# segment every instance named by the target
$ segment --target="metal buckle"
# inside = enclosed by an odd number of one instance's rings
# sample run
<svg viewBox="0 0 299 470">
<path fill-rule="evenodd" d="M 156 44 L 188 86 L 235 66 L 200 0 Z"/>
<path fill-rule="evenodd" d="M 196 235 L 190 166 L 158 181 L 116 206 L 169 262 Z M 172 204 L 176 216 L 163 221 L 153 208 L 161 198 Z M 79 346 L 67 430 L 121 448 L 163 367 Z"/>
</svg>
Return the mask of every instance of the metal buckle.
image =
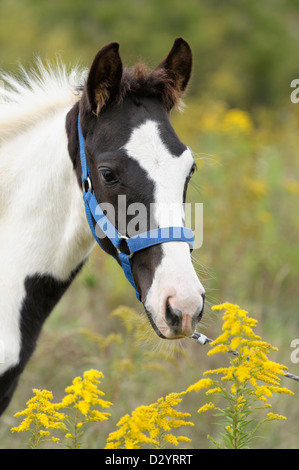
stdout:
<svg viewBox="0 0 299 470">
<path fill-rule="evenodd" d="M 84 193 L 85 191 L 85 194 L 88 190 L 92 191 L 92 184 L 91 180 L 89 176 L 87 176 L 86 180 L 82 182 L 82 189 Z"/>
<path fill-rule="evenodd" d="M 123 235 L 120 237 L 120 238 L 124 240 L 128 240 L 128 237 Z M 131 258 L 132 260 L 132 258 L 134 254 L 134 252 L 133 252 L 128 255 L 130 260 Z M 117 247 L 117 251 L 118 255 L 120 253 L 127 254 L 122 252 L 120 252 L 122 251 L 118 248 Z"/>
</svg>

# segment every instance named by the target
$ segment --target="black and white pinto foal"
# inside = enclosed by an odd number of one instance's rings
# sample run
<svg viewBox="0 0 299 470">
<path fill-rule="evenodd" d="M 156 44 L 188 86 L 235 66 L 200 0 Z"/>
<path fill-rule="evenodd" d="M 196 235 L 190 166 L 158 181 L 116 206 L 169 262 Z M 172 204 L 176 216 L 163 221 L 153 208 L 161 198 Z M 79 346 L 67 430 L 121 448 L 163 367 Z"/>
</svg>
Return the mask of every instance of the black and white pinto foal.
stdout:
<svg viewBox="0 0 299 470">
<path fill-rule="evenodd" d="M 179 140 L 170 123 L 169 111 L 178 104 L 190 78 L 192 60 L 191 47 L 182 39 L 178 37 L 166 59 L 153 72 L 148 72 L 143 64 L 138 64 L 131 69 L 123 69 L 118 43 L 111 43 L 99 51 L 84 79 L 84 85 L 75 83 L 76 70 L 68 73 L 62 64 L 55 70 L 47 69 L 40 64 L 38 72 L 23 73 L 22 81 L 7 75 L 2 76 L 4 84 L 0 92 L 0 340 L 4 358 L 0 364 L 0 414 L 6 409 L 16 387 L 20 375 L 34 350 L 42 325 L 87 259 L 96 244 L 87 221 L 82 197 L 81 170 L 77 122 L 80 111 L 80 121 L 93 188 L 98 202 L 111 204 L 115 207 L 116 226 L 121 215 L 117 213 L 119 195 L 126 196 L 126 207 L 135 202 L 142 203 L 148 210 L 151 205 L 164 207 L 153 214 L 155 227 L 168 227 L 167 203 L 175 203 L 181 208 L 176 213 L 175 226 L 184 226 L 184 202 L 188 183 L 195 166 L 191 151 Z M 167 340 L 191 335 L 203 312 L 204 290 L 193 268 L 188 244 L 180 241 L 171 241 L 144 249 L 134 254 L 132 261 L 132 273 L 136 287 L 150 322 L 158 335 Z M 119 262 L 119 253 L 105 236 L 101 241 L 103 249 Z M 128 221 L 132 220 L 133 215 L 128 214 Z"/>
</svg>

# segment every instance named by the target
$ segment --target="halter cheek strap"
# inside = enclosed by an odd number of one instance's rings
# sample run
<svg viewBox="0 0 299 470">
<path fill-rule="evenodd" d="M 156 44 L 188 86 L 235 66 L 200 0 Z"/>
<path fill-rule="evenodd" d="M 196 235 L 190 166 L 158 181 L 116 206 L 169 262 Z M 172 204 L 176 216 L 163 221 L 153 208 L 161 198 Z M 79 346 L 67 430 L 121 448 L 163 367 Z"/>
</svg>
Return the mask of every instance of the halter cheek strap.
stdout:
<svg viewBox="0 0 299 470">
<path fill-rule="evenodd" d="M 119 260 L 126 276 L 129 281 L 134 288 L 136 293 L 137 299 L 140 300 L 140 296 L 135 284 L 132 272 L 132 258 L 135 253 L 149 247 L 163 243 L 173 241 L 180 241 L 187 242 L 192 250 L 194 242 L 194 236 L 192 230 L 185 227 L 173 227 L 159 228 L 145 232 L 129 238 L 120 234 L 104 213 L 98 203 L 93 190 L 90 173 L 85 153 L 85 146 L 80 123 L 80 112 L 78 118 L 78 129 L 81 165 L 82 169 L 82 181 L 83 197 L 87 219 L 92 233 L 98 245 L 102 248 L 100 241 L 96 233 L 94 221 L 98 225 L 101 230 L 109 239 L 117 251 Z M 130 253 L 128 255 L 120 250 L 121 243 L 125 240 Z"/>
</svg>

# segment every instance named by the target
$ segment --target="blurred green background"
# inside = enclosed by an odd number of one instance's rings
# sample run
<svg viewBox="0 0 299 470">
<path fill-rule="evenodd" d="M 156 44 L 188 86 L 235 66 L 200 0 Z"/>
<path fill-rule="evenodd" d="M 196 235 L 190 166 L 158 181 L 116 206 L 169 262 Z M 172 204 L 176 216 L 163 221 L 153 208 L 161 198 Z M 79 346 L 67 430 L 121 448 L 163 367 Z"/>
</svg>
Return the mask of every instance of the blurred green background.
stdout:
<svg viewBox="0 0 299 470">
<path fill-rule="evenodd" d="M 299 76 L 299 3 L 295 0 L 229 0 L 225 1 L 137 0 L 0 0 L 0 68 L 14 73 L 20 64 L 30 67 L 36 56 L 53 60 L 59 55 L 66 64 L 89 65 L 99 48 L 111 41 L 119 41 L 124 64 L 130 66 L 141 59 L 153 68 L 166 56 L 176 37 L 182 36 L 190 43 L 194 56 L 194 68 L 184 113 L 172 112 L 172 122 L 180 137 L 195 153 L 198 169 L 188 193 L 189 200 L 204 202 L 204 245 L 194 253 L 194 264 L 207 292 L 207 304 L 203 332 L 212 338 L 220 334 L 221 322 L 210 310 L 211 305 L 225 301 L 239 304 L 259 321 L 259 334 L 280 349 L 273 360 L 286 364 L 293 373 L 299 375 L 299 365 L 290 363 L 291 341 L 299 336 L 298 295 L 299 287 L 298 205 L 299 197 L 299 105 L 291 102 L 291 81 Z M 73 377 L 92 367 L 104 371 L 103 389 L 107 398 L 115 403 L 112 421 L 97 427 L 87 436 L 86 447 L 103 448 L 107 436 L 119 418 L 141 404 L 149 404 L 164 394 L 180 390 L 199 379 L 205 370 L 214 366 L 217 359 L 206 358 L 205 350 L 188 340 L 184 341 L 173 356 L 167 357 L 164 350 L 144 341 L 136 342 L 128 323 L 108 314 L 122 304 L 141 311 L 134 294 L 116 263 L 95 249 L 90 261 L 52 314 L 45 327 L 35 354 L 22 377 L 15 399 L 1 420 L 0 449 L 25 447 L 23 436 L 9 434 L 10 427 L 16 425 L 15 412 L 24 408 L 33 388 L 48 388 L 59 398 Z M 299 405 L 294 397 L 282 399 L 272 406 L 288 418 L 286 422 L 267 425 L 256 447 L 275 448 L 298 448 Z M 205 436 L 216 431 L 210 417 L 198 417 L 195 426 L 190 432 L 193 448 L 209 447 Z M 195 410 L 201 405 L 199 395 L 187 405 Z M 285 383 L 296 392 L 297 383 Z"/>
</svg>

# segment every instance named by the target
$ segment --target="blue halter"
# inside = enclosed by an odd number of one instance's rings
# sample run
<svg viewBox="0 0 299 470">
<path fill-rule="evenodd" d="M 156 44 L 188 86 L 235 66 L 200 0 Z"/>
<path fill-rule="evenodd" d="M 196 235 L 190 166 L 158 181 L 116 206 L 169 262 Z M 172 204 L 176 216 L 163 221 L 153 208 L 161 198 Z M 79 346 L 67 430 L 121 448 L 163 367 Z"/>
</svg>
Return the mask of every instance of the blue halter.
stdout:
<svg viewBox="0 0 299 470">
<path fill-rule="evenodd" d="M 194 236 L 192 230 L 184 227 L 173 227 L 159 228 L 148 231 L 129 238 L 119 233 L 106 216 L 101 209 L 96 199 L 92 186 L 90 173 L 85 153 L 85 146 L 80 123 L 80 112 L 78 118 L 78 129 L 82 175 L 83 198 L 88 222 L 93 235 L 98 245 L 102 248 L 101 244 L 96 234 L 93 219 L 101 230 L 110 240 L 116 249 L 120 263 L 127 278 L 134 288 L 136 293 L 137 299 L 140 300 L 140 296 L 135 284 L 132 272 L 132 255 L 136 252 L 155 245 L 171 241 L 180 241 L 187 242 L 192 250 L 194 243 Z M 126 242 L 130 253 L 126 254 L 119 250 L 124 239 Z"/>
</svg>

